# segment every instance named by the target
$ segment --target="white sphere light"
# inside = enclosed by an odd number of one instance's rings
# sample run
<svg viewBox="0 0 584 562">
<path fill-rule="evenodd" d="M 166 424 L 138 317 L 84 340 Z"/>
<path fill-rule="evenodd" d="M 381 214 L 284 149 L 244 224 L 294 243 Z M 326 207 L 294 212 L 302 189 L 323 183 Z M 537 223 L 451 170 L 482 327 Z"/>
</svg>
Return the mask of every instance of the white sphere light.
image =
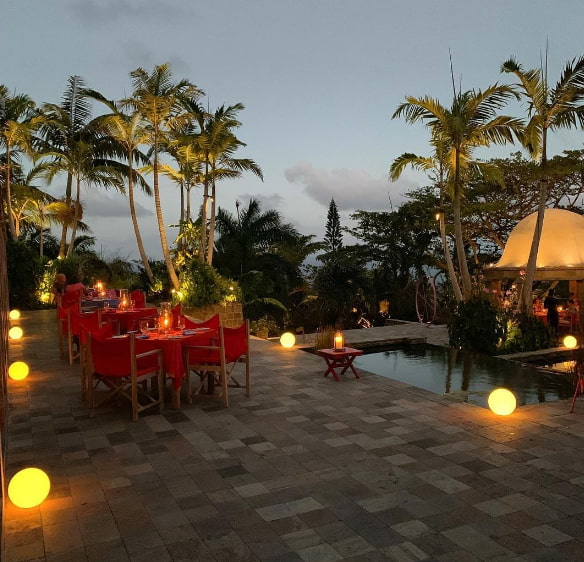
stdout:
<svg viewBox="0 0 584 562">
<path fill-rule="evenodd" d="M 498 388 L 491 392 L 488 398 L 488 403 L 489 407 L 495 414 L 503 416 L 510 415 L 516 409 L 516 399 L 514 394 L 510 391 L 504 388 Z"/>
<path fill-rule="evenodd" d="M 295 335 L 289 332 L 286 332 L 281 335 L 280 340 L 281 346 L 288 349 L 291 348 L 295 345 Z"/>
<path fill-rule="evenodd" d="M 570 349 L 574 349 L 577 345 L 577 338 L 572 335 L 568 335 L 563 339 L 563 343 L 566 348 Z"/>
</svg>

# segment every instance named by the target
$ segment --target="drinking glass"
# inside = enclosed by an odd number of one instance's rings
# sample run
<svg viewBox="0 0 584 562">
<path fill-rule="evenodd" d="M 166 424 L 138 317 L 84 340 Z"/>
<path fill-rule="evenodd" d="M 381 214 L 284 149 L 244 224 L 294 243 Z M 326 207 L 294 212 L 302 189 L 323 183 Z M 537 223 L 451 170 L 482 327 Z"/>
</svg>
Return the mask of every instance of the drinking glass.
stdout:
<svg viewBox="0 0 584 562">
<path fill-rule="evenodd" d="M 185 328 L 185 320 L 184 316 L 180 315 L 179 314 L 177 321 L 177 328 L 181 331 L 183 331 Z"/>
<path fill-rule="evenodd" d="M 134 310 L 135 306 L 135 301 L 133 300 L 129 300 L 129 310 Z"/>
<path fill-rule="evenodd" d="M 106 300 L 103 304 L 103 307 L 104 311 L 108 311 L 110 308 L 110 303 L 107 301 Z"/>
<path fill-rule="evenodd" d="M 143 335 L 147 335 L 149 332 L 149 323 L 147 319 L 142 319 L 144 320 L 140 320 L 140 330 Z"/>
</svg>

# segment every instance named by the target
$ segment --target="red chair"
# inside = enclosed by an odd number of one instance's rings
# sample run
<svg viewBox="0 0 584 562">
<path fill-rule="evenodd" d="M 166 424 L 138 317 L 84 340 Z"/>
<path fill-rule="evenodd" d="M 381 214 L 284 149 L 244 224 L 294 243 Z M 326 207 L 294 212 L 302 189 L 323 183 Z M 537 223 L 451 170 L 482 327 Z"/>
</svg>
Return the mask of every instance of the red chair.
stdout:
<svg viewBox="0 0 584 562">
<path fill-rule="evenodd" d="M 88 333 L 87 342 L 88 368 L 88 404 L 90 418 L 95 416 L 95 408 L 104 403 L 122 397 L 128 399 L 132 405 L 132 420 L 136 422 L 140 413 L 155 406 L 164 407 L 164 374 L 162 352 L 161 348 L 140 353 L 140 340 L 136 340 L 134 334 L 118 338 L 107 338 L 93 337 Z M 147 382 L 156 379 L 158 383 L 158 398 L 149 392 Z M 101 383 L 106 389 L 106 395 L 96 404 L 96 390 Z"/>
<path fill-rule="evenodd" d="M 192 394 L 199 395 L 206 385 L 209 395 L 219 397 L 227 408 L 229 404 L 228 393 L 228 388 L 242 388 L 241 384 L 235 379 L 234 372 L 238 363 L 245 363 L 245 384 L 246 396 L 250 396 L 250 365 L 249 342 L 249 324 L 247 321 L 238 328 L 230 328 L 220 327 L 218 331 L 218 338 L 212 338 L 207 345 L 187 346 L 183 347 L 183 353 L 187 383 L 188 401 L 192 402 Z M 199 383 L 193 392 L 191 387 L 190 374 L 191 370 L 199 376 Z M 214 394 L 215 385 L 221 388 L 219 396 Z"/>
<path fill-rule="evenodd" d="M 83 322 L 87 329 L 94 331 L 100 328 L 102 324 L 101 317 L 101 309 L 97 309 L 93 312 L 87 313 L 81 313 L 73 308 L 67 309 L 67 343 L 69 364 L 72 365 L 75 360 L 80 357 L 81 347 L 81 323 Z M 72 348 L 76 345 L 76 353 Z"/>
<path fill-rule="evenodd" d="M 204 328 L 210 328 L 216 330 L 220 327 L 220 318 L 219 314 L 216 314 L 211 317 L 205 321 L 201 322 L 196 322 L 188 317 L 186 316 L 184 317 L 185 321 L 185 328 L 189 329 Z"/>
<path fill-rule="evenodd" d="M 58 340 L 60 356 L 63 360 L 65 357 L 65 343 L 70 338 L 70 312 L 73 310 L 79 313 L 81 312 L 81 292 L 72 292 L 61 295 L 57 295 L 57 306 Z"/>
<path fill-rule="evenodd" d="M 114 327 L 112 323 L 105 323 L 97 328 L 93 321 L 86 322 L 83 318 L 79 323 L 79 357 L 81 372 L 81 380 L 82 398 L 87 401 L 88 395 L 88 365 L 89 367 L 87 348 L 87 341 L 89 336 L 101 339 L 112 338 L 114 334 Z"/>
<path fill-rule="evenodd" d="M 140 290 L 135 290 L 130 293 L 130 299 L 134 301 L 135 308 L 145 308 L 146 306 L 146 296 L 144 291 Z"/>
</svg>

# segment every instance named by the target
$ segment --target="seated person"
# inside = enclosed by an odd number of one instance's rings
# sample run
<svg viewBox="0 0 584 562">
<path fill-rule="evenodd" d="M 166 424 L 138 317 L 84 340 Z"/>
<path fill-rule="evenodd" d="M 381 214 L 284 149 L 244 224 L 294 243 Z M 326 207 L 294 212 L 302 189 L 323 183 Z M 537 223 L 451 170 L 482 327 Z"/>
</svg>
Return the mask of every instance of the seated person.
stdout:
<svg viewBox="0 0 584 562">
<path fill-rule="evenodd" d="M 53 295 L 53 299 L 58 295 L 62 295 L 66 292 L 67 284 L 66 275 L 63 273 L 58 273 L 55 278 L 55 280 L 51 288 L 51 292 Z"/>
</svg>

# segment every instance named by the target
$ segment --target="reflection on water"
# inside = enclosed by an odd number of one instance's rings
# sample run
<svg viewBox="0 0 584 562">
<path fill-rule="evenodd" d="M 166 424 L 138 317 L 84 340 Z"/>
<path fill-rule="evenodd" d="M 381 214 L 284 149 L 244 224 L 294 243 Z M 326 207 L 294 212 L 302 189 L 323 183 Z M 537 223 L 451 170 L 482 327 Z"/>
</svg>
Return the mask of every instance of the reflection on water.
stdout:
<svg viewBox="0 0 584 562">
<path fill-rule="evenodd" d="M 571 398 L 573 391 L 569 377 L 559 374 L 542 372 L 533 366 L 524 366 L 498 358 L 462 351 L 427 345 L 410 345 L 399 348 L 393 348 L 378 352 L 370 353 L 356 358 L 355 364 L 358 368 L 419 387 L 435 393 L 460 397 L 468 402 L 487 407 L 487 395 L 494 387 L 504 387 L 513 391 L 519 404 L 527 404 Z"/>
</svg>

